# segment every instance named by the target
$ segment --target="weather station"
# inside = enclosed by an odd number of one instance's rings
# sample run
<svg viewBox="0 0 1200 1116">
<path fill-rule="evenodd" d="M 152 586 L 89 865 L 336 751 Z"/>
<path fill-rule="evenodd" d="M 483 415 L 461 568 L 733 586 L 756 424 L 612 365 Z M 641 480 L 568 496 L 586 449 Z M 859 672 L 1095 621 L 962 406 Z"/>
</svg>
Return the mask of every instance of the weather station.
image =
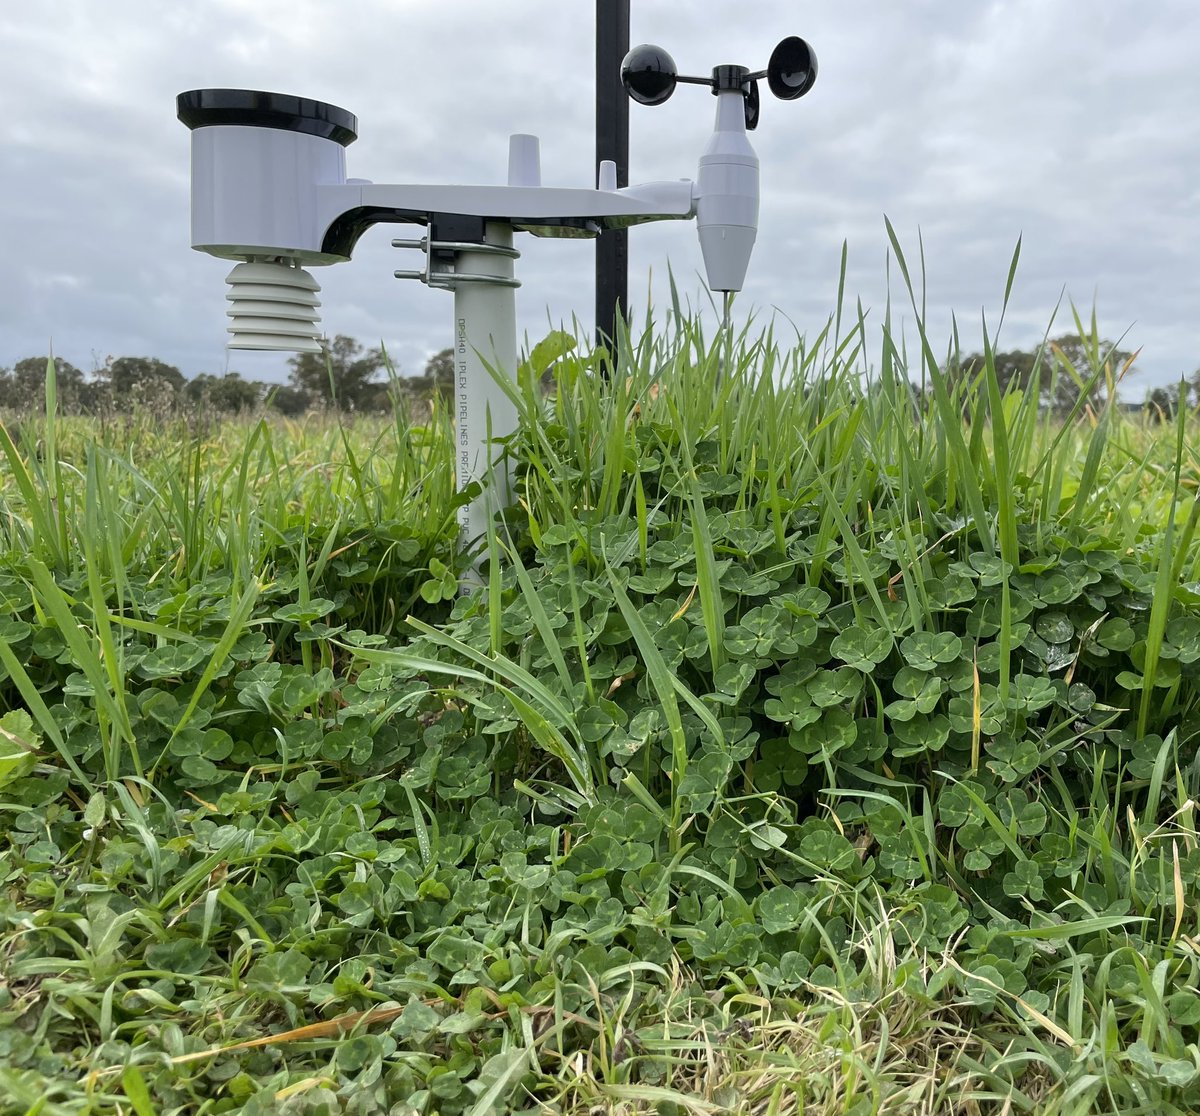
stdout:
<svg viewBox="0 0 1200 1116">
<path fill-rule="evenodd" d="M 357 117 L 338 106 L 295 96 L 241 89 L 196 89 L 177 96 L 178 117 L 191 131 L 191 237 L 193 249 L 238 262 L 228 276 L 229 348 L 297 352 L 321 352 L 319 285 L 308 268 L 349 261 L 360 236 L 377 223 L 423 226 L 420 237 L 393 239 L 393 247 L 420 253 L 413 267 L 394 271 L 394 277 L 453 292 L 455 471 L 459 492 L 478 481 L 481 492 L 458 510 L 460 548 L 471 548 L 485 534 L 489 518 L 510 500 L 501 444 L 518 426 L 511 385 L 517 366 L 515 233 L 564 238 L 590 237 L 650 221 L 696 219 L 708 288 L 729 300 L 743 286 L 758 230 L 759 163 L 747 134 L 758 125 L 760 79 L 782 100 L 795 100 L 811 90 L 817 75 L 816 55 L 802 38 L 791 36 L 777 44 L 764 71 L 719 64 L 708 77 L 680 75 L 669 53 L 651 44 L 631 49 L 621 64 L 621 80 L 630 98 L 644 105 L 662 105 L 681 83 L 709 87 L 716 100 L 715 126 L 694 177 L 618 187 L 615 163 L 600 162 L 595 189 L 542 186 L 539 139 L 531 135 L 511 135 L 505 185 L 382 184 L 346 175 L 345 148 L 357 138 Z"/>
</svg>

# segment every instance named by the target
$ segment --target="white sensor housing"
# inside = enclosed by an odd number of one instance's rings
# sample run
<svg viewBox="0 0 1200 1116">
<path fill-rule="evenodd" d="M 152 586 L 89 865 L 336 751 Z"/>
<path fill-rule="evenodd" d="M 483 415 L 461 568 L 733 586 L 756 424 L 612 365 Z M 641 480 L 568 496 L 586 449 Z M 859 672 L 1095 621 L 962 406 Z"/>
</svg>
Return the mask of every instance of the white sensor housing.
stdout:
<svg viewBox="0 0 1200 1116">
<path fill-rule="evenodd" d="M 322 188 L 346 183 L 345 147 L 357 137 L 357 119 L 345 110 L 320 101 L 265 91 L 215 88 L 188 91 L 177 98 L 178 117 L 191 131 L 191 191 L 192 243 L 195 248 L 223 258 L 246 259 L 284 257 L 304 264 L 333 263 L 349 258 L 323 249 L 318 197 Z"/>
<path fill-rule="evenodd" d="M 340 262 L 344 257 L 322 253 L 320 238 L 323 227 L 318 221 L 318 186 L 345 183 L 345 148 L 335 141 L 298 132 L 247 126 L 210 126 L 192 131 L 192 247 L 226 259 L 261 255 L 286 255 L 307 264 Z"/>
<path fill-rule="evenodd" d="M 714 134 L 700 160 L 696 187 L 698 232 L 709 288 L 714 291 L 740 291 L 743 286 L 756 238 L 759 204 L 759 162 L 746 134 L 744 98 L 740 92 L 719 92 Z"/>
</svg>

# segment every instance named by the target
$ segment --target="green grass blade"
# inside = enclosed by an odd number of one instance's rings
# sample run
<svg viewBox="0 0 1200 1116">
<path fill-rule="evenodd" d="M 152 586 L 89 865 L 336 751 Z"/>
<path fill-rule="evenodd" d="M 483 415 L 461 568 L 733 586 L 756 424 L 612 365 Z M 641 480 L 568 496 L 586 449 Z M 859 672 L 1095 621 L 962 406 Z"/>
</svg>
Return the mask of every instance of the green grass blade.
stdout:
<svg viewBox="0 0 1200 1116">
<path fill-rule="evenodd" d="M 28 568 L 43 606 L 54 621 L 71 651 L 75 663 L 85 676 L 94 691 L 96 703 L 116 728 L 122 740 L 133 744 L 133 734 L 125 701 L 124 685 L 112 686 L 100 654 L 94 648 L 82 625 L 71 610 L 71 599 L 57 585 L 46 566 L 37 559 L 29 558 Z M 116 773 L 111 771 L 109 778 L 116 777 Z"/>
</svg>

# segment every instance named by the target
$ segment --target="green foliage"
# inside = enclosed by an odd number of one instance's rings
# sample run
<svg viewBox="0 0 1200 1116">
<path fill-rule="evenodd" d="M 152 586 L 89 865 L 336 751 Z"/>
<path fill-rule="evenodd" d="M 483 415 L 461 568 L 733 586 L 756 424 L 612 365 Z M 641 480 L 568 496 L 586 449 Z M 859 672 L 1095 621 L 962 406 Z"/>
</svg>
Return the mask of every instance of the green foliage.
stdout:
<svg viewBox="0 0 1200 1116">
<path fill-rule="evenodd" d="M 241 414 L 258 410 L 268 399 L 273 408 L 287 414 L 301 413 L 308 407 L 308 396 L 300 394 L 298 407 L 290 388 L 271 394 L 268 384 L 243 380 L 235 371 L 219 377 L 203 373 L 186 382 L 179 370 L 154 358 L 113 357 L 89 376 L 62 358 L 35 357 L 19 360 L 11 370 L 0 369 L 0 409 L 21 416 L 45 414 L 46 362 L 53 358 L 56 370 L 56 410 L 59 415 L 109 416 L 145 412 L 161 420 L 179 415 Z"/>
<path fill-rule="evenodd" d="M 16 708 L 0 717 L 0 787 L 28 775 L 34 768 L 40 741 L 33 729 L 32 718 L 24 711 Z"/>
<path fill-rule="evenodd" d="M 982 376 L 989 359 L 1001 394 L 1015 390 L 1036 396 L 1041 405 L 1061 416 L 1070 414 L 1082 397 L 1089 394 L 1085 389 L 1092 367 L 1097 359 L 1104 365 L 1108 378 L 1095 393 L 1096 398 L 1103 400 L 1103 388 L 1125 375 L 1137 373 L 1132 364 L 1136 355 L 1120 349 L 1114 344 L 1074 333 L 1048 340 L 1031 350 L 1018 350 L 985 354 L 978 353 L 956 358 L 947 371 L 952 381 L 973 381 Z"/>
<path fill-rule="evenodd" d="M 20 412 L 41 409 L 44 404 L 47 361 L 53 358 L 40 356 L 19 359 L 11 369 L 0 369 L 0 407 Z M 63 413 L 75 413 L 92 409 L 95 391 L 78 368 L 60 358 L 55 360 L 58 397 L 58 406 Z"/>
<path fill-rule="evenodd" d="M 162 399 L 169 405 L 183 388 L 185 380 L 180 370 L 155 358 L 143 357 L 119 357 L 107 360 L 99 375 L 101 379 L 107 381 L 114 398 L 152 405 Z"/>
<path fill-rule="evenodd" d="M 443 405 L 449 403 L 455 390 L 456 378 L 453 348 L 446 348 L 428 357 L 422 376 L 418 377 L 400 378 L 399 385 L 411 397 L 429 403 L 436 396 Z"/>
<path fill-rule="evenodd" d="M 608 380 L 555 336 L 521 370 L 521 430 L 510 446 L 518 487 L 484 557 L 483 586 L 459 597 L 450 433 L 435 407 L 431 427 L 232 424 L 204 443 L 146 426 L 131 449 L 50 417 L 4 438 L 0 564 L 0 1086 L 21 1104 L 60 1112 L 170 1110 L 478 1113 L 615 1103 L 682 1111 L 701 1093 L 729 1111 L 783 1111 L 796 1088 L 813 1111 L 1193 1111 L 1200 1103 L 1195 802 L 1200 796 L 1200 565 L 1189 441 L 1101 410 L 1088 427 L 1064 424 L 986 361 L 979 380 L 915 396 L 888 337 L 872 391 L 860 390 L 866 324 L 783 353 L 769 336 L 741 339 L 717 393 L 710 388 L 721 353 L 693 321 L 677 320 L 626 349 Z M 528 387 L 553 364 L 557 388 L 550 400 Z"/>
<path fill-rule="evenodd" d="M 57 413 L 102 416 L 145 412 L 161 420 L 180 415 L 193 420 L 227 415 L 246 415 L 267 409 L 294 417 L 314 408 L 335 408 L 351 411 L 385 412 L 392 407 L 389 385 L 377 379 L 388 364 L 382 349 L 365 350 L 355 339 L 339 335 L 322 354 L 308 354 L 291 359 L 291 384 L 281 385 L 244 380 L 236 371 L 217 376 L 204 372 L 187 381 L 176 367 L 151 357 L 110 357 L 89 377 L 61 358 L 56 359 Z M 34 357 L 19 360 L 11 370 L 0 368 L 0 408 L 18 415 L 44 414 L 47 357 Z M 424 384 L 426 380 L 399 380 L 399 386 Z M 434 357 L 425 377 L 429 379 L 437 361 Z"/>
<path fill-rule="evenodd" d="M 380 411 L 391 407 L 386 385 L 376 379 L 388 363 L 382 348 L 365 350 L 361 343 L 350 337 L 338 334 L 332 341 L 325 342 L 321 352 L 297 354 L 289 358 L 290 378 L 293 387 L 305 394 L 310 401 L 327 407 L 350 411 Z"/>
<path fill-rule="evenodd" d="M 453 348 L 445 348 L 431 355 L 427 360 L 421 376 L 394 378 L 393 385 L 410 404 L 414 402 L 424 407 L 432 406 L 435 401 L 443 408 L 449 407 L 456 390 L 457 375 Z M 527 366 L 539 377 L 539 385 L 543 391 L 548 391 L 553 384 L 552 372 L 554 360 L 574 347 L 575 339 L 561 331 L 555 331 L 534 346 Z"/>
<path fill-rule="evenodd" d="M 256 382 L 243 380 L 237 372 L 230 372 L 221 377 L 202 374 L 186 382 L 184 393 L 190 404 L 228 414 L 238 414 L 256 410 L 263 400 L 264 385 Z"/>
</svg>

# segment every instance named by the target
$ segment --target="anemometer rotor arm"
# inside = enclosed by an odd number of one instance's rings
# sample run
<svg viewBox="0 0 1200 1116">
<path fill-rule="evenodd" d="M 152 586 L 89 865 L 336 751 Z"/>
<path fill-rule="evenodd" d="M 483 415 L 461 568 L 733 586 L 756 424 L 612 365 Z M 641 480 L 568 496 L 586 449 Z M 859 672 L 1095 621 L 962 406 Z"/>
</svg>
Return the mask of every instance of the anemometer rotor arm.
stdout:
<svg viewBox="0 0 1200 1116">
<path fill-rule="evenodd" d="M 776 45 L 766 69 L 753 72 L 741 65 L 727 64 L 715 66 L 709 78 L 679 74 L 670 53 L 652 43 L 633 48 L 622 62 L 622 81 L 631 99 L 650 106 L 664 104 L 679 83 L 709 86 L 718 101 L 714 133 L 700 161 L 695 191 L 697 226 L 709 289 L 727 292 L 742 290 L 756 238 L 759 202 L 759 162 L 746 134 L 758 125 L 760 107 L 758 80 L 765 77 L 774 96 L 789 101 L 809 92 L 817 76 L 816 56 L 805 41 L 793 35 Z"/>
</svg>

